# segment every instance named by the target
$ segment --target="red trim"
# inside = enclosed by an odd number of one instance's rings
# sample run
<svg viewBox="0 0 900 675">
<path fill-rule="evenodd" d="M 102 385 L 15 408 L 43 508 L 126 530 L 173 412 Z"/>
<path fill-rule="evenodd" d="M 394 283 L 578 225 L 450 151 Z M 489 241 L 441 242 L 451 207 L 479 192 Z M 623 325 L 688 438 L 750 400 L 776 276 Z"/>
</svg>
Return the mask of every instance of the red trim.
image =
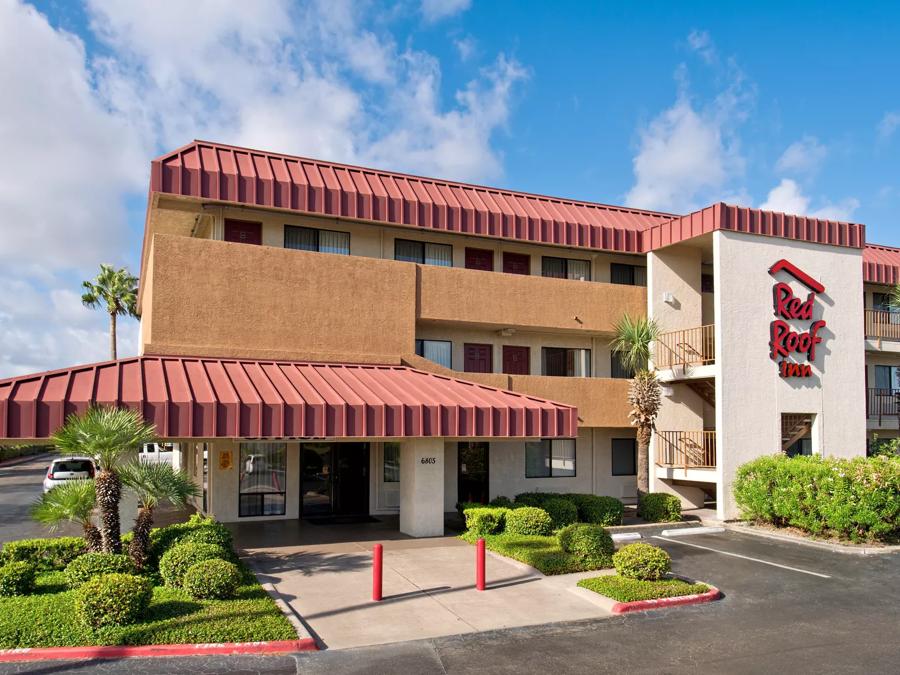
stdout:
<svg viewBox="0 0 900 675">
<path fill-rule="evenodd" d="M 774 275 L 783 270 L 796 278 L 816 293 L 823 293 L 825 289 L 824 285 L 817 281 L 794 265 L 785 259 L 781 259 L 772 266 L 769 270 L 770 275 Z"/>
<path fill-rule="evenodd" d="M 295 640 L 236 643 L 179 644 L 132 646 L 94 646 L 8 649 L 0 650 L 0 662 L 15 662 L 72 659 L 92 659 L 148 657 L 253 654 L 270 654 L 289 653 L 319 650 L 312 637 Z"/>
<path fill-rule="evenodd" d="M 617 614 L 676 606 L 706 603 L 718 599 L 722 593 L 715 587 L 711 587 L 706 593 L 692 595 L 628 602 L 617 602 L 612 608 L 612 613 Z"/>
</svg>

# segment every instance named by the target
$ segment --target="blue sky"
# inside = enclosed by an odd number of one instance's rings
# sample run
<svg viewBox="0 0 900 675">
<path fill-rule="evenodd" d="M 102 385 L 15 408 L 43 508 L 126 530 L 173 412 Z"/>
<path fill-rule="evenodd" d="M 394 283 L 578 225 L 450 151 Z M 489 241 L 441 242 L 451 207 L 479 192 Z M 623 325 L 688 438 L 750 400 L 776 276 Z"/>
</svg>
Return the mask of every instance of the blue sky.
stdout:
<svg viewBox="0 0 900 675">
<path fill-rule="evenodd" d="M 10 101 L 0 135 L 9 156 L 24 158 L 0 168 L 0 207 L 13 216 L 0 224 L 0 303 L 0 376 L 105 358 L 104 318 L 77 305 L 78 283 L 104 261 L 137 268 L 150 158 L 196 137 L 575 198 L 682 212 L 719 200 L 866 223 L 868 241 L 900 245 L 895 214 L 900 204 L 900 54 L 896 42 L 900 3 L 782 3 L 662 2 L 622 3 L 421 0 L 291 3 L 282 0 L 163 2 L 75 2 L 3 0 L 0 4 L 0 55 L 6 64 L 0 82 Z M 136 322 L 125 322 L 122 353 L 136 350 Z"/>
</svg>

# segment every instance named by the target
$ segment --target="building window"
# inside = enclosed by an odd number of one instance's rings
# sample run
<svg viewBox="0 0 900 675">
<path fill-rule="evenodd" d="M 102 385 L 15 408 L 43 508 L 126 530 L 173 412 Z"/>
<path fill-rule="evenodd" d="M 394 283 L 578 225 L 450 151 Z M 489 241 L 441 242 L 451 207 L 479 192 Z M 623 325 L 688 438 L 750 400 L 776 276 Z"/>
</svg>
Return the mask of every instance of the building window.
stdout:
<svg viewBox="0 0 900 675">
<path fill-rule="evenodd" d="M 289 249 L 340 254 L 350 255 L 350 234 L 345 232 L 317 229 L 299 226 L 285 225 L 284 230 L 284 247 Z"/>
<path fill-rule="evenodd" d="M 240 517 L 285 515 L 286 457 L 286 443 L 240 443 L 239 512 Z"/>
<path fill-rule="evenodd" d="M 452 368 L 452 342 L 440 340 L 430 340 L 416 339 L 415 344 L 415 353 L 448 369 Z"/>
<path fill-rule="evenodd" d="M 714 293 L 714 276 L 711 274 L 701 274 L 701 293 Z"/>
<path fill-rule="evenodd" d="M 591 353 L 589 349 L 562 348 L 552 347 L 543 347 L 542 352 L 542 374 L 548 376 L 579 377 L 589 377 L 591 370 Z"/>
<path fill-rule="evenodd" d="M 448 245 L 400 239 L 395 239 L 395 260 L 431 265 L 445 266 L 452 267 L 452 246 Z"/>
<path fill-rule="evenodd" d="M 622 439 L 612 439 L 611 451 L 612 459 L 612 466 L 611 468 L 613 476 L 631 476 L 636 475 L 636 439 L 630 438 L 624 438 Z"/>
<path fill-rule="evenodd" d="M 900 390 L 900 367 L 896 366 L 889 366 L 875 365 L 875 388 L 890 393 Z"/>
<path fill-rule="evenodd" d="M 626 264 L 615 263 L 611 263 L 610 268 L 610 282 L 616 284 L 639 286 L 647 286 L 647 278 L 646 267 Z"/>
<path fill-rule="evenodd" d="M 576 473 L 576 462 L 575 439 L 569 439 L 555 440 L 543 439 L 539 441 L 526 442 L 526 478 L 559 477 L 574 477 Z"/>
<path fill-rule="evenodd" d="M 572 259 L 544 256 L 542 259 L 542 275 L 545 277 L 571 279 L 589 281 L 591 277 L 590 272 L 590 261 L 577 259 Z"/>
<path fill-rule="evenodd" d="M 611 377 L 619 379 L 632 379 L 634 376 L 634 369 L 626 367 L 622 361 L 622 355 L 616 352 L 611 352 Z"/>
<path fill-rule="evenodd" d="M 383 483 L 397 483 L 400 479 L 400 444 L 395 442 L 385 442 L 383 448 Z"/>
</svg>

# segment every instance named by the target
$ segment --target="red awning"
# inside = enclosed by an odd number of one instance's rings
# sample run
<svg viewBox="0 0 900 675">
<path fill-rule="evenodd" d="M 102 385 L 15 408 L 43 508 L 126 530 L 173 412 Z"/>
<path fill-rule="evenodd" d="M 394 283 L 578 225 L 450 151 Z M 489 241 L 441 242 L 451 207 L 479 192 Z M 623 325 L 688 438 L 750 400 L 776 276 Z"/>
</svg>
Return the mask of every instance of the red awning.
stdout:
<svg viewBox="0 0 900 675">
<path fill-rule="evenodd" d="M 577 435 L 577 408 L 570 406 L 402 366 L 232 360 L 208 358 L 144 356 L 0 380 L 0 439 L 37 439 L 50 437 L 70 414 L 83 412 L 91 405 L 121 406 L 141 411 L 146 420 L 155 424 L 160 438 L 240 438 L 515 437 L 571 438 Z"/>
</svg>

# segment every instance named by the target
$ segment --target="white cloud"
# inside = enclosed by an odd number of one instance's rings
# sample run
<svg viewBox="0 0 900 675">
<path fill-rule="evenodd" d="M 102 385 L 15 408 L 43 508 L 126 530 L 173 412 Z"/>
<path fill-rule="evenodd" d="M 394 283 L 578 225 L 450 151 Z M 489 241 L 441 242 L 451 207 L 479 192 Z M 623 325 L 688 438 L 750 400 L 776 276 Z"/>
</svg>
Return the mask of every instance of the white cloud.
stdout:
<svg viewBox="0 0 900 675">
<path fill-rule="evenodd" d="M 444 19 L 467 10 L 471 5 L 471 0 L 422 0 L 421 5 L 421 11 L 426 22 L 433 23 Z"/>
<path fill-rule="evenodd" d="M 784 152 L 777 161 L 775 167 L 780 174 L 811 174 L 816 172 L 827 157 L 828 150 L 815 136 L 805 136 L 800 140 L 792 143 Z"/>
<path fill-rule="evenodd" d="M 811 199 L 805 195 L 797 182 L 791 179 L 783 179 L 768 194 L 767 200 L 760 205 L 760 209 L 795 215 L 803 215 L 832 220 L 845 221 L 851 220 L 854 213 L 861 204 L 856 198 L 850 197 L 844 199 L 837 203 L 825 202 L 817 208 L 811 209 Z"/>
<path fill-rule="evenodd" d="M 691 49 L 700 55 L 709 65 L 716 61 L 718 57 L 717 51 L 709 33 L 706 31 L 692 30 L 687 39 L 688 45 Z"/>
<path fill-rule="evenodd" d="M 883 141 L 889 140 L 900 126 L 900 112 L 891 111 L 885 113 L 878 125 L 878 132 L 879 138 Z"/>
<path fill-rule="evenodd" d="M 477 44 L 474 38 L 470 36 L 465 36 L 465 37 L 453 40 L 453 43 L 462 61 L 467 61 L 475 55 L 477 48 Z"/>
</svg>

